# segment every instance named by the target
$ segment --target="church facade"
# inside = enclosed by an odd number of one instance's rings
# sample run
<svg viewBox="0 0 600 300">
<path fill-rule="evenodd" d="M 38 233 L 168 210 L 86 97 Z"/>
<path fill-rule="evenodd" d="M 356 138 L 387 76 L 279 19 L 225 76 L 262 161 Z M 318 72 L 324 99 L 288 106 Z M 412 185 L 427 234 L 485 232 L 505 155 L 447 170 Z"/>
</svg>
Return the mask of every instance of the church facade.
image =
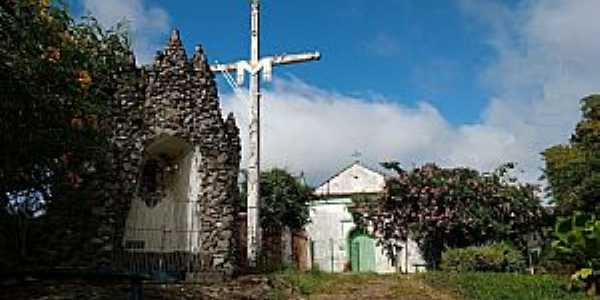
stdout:
<svg viewBox="0 0 600 300">
<path fill-rule="evenodd" d="M 310 208 L 311 223 L 307 225 L 306 230 L 310 240 L 310 267 L 330 272 L 371 272 L 382 273 L 405 272 L 416 272 L 419 265 L 423 265 L 424 261 L 417 244 L 411 240 L 398 242 L 402 249 L 394 258 L 388 257 L 384 250 L 368 232 L 365 228 L 359 228 L 353 220 L 351 209 L 354 196 L 363 195 L 375 197 L 384 192 L 385 182 L 385 176 L 356 162 L 333 176 L 316 188 L 314 193 L 318 200 L 312 202 Z"/>
</svg>

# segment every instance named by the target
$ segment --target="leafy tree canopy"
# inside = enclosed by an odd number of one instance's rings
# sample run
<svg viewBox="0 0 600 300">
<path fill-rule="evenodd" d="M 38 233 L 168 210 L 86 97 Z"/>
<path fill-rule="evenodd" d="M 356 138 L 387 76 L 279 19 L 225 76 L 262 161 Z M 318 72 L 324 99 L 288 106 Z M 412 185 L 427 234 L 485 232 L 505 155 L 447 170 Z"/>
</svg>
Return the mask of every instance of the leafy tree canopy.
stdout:
<svg viewBox="0 0 600 300">
<path fill-rule="evenodd" d="M 99 133 L 98 121 L 108 113 L 110 101 L 118 83 L 117 76 L 123 68 L 130 64 L 130 52 L 125 31 L 119 25 L 115 31 L 103 31 L 91 17 L 80 23 L 74 22 L 62 4 L 40 0 L 11 0 L 0 3 L 0 98 L 0 145 L 0 204 L 6 204 L 10 194 L 30 192 L 43 195 L 46 200 L 59 197 L 60 189 L 79 186 L 94 157 L 101 155 L 105 149 L 105 141 Z"/>
<path fill-rule="evenodd" d="M 577 125 L 575 131 L 568 144 L 554 146 L 545 150 L 542 154 L 545 161 L 544 177 L 548 182 L 547 191 L 559 215 L 570 215 L 577 210 L 591 212 L 596 214 L 600 213 L 600 95 L 592 95 L 581 100 L 582 106 L 582 119 Z"/>
<path fill-rule="evenodd" d="M 312 190 L 286 171 L 282 169 L 275 168 L 269 171 L 261 173 L 261 183 L 260 187 L 261 195 L 261 225 L 267 230 L 276 230 L 286 226 L 293 230 L 302 229 L 304 225 L 309 222 L 309 202 L 312 197 Z"/>
<path fill-rule="evenodd" d="M 65 239 L 65 231 L 76 236 L 92 225 L 89 216 L 90 204 L 99 191 L 91 183 L 101 176 L 107 151 L 107 141 L 105 133 L 111 128 L 102 128 L 103 121 L 109 113 L 114 93 L 132 69 L 133 61 L 125 30 L 121 25 L 105 32 L 91 17 L 75 23 L 62 3 L 46 0 L 6 0 L 0 3 L 0 230 L 0 270 L 5 261 L 23 268 L 27 257 L 48 258 L 47 252 L 38 252 L 49 247 L 47 243 Z M 66 250 L 54 251 L 68 258 L 70 254 Z M 44 217 L 31 220 L 35 216 L 40 216 L 41 211 L 45 212 Z M 37 254 L 27 253 L 35 247 Z"/>
<path fill-rule="evenodd" d="M 535 194 L 536 187 L 528 184 L 521 184 L 507 174 L 514 167 L 511 163 L 498 168 L 495 172 L 482 174 L 477 171 L 466 168 L 441 168 L 433 164 L 428 164 L 407 172 L 401 169 L 397 163 L 389 163 L 384 166 L 397 171 L 397 176 L 387 179 L 385 194 L 375 201 L 359 201 L 354 209 L 355 215 L 366 226 L 371 228 L 380 241 L 387 249 L 389 255 L 393 255 L 399 241 L 405 240 L 409 236 L 416 241 L 424 252 L 425 258 L 431 263 L 438 263 L 442 252 L 446 247 L 459 248 L 494 241 L 510 241 L 519 246 L 525 246 L 527 234 L 534 232 L 544 221 L 544 211 L 538 198 Z"/>
</svg>

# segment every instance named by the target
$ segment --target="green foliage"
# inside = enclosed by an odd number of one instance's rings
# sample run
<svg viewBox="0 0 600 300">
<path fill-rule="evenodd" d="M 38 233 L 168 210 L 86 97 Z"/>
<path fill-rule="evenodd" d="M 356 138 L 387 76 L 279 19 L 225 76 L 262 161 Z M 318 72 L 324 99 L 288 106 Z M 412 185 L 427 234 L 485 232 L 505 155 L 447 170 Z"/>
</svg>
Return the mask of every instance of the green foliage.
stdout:
<svg viewBox="0 0 600 300">
<path fill-rule="evenodd" d="M 300 272 L 292 268 L 288 268 L 281 272 L 274 275 L 282 278 L 304 295 L 333 294 L 337 292 L 343 293 L 362 288 L 371 285 L 375 282 L 386 280 L 394 282 L 397 281 L 395 276 L 385 275 L 380 275 L 372 273 L 355 273 L 349 274 L 331 273 L 320 271 L 317 267 L 308 272 Z M 406 290 L 402 291 L 406 294 Z"/>
<path fill-rule="evenodd" d="M 267 230 L 277 230 L 286 226 L 293 230 L 298 230 L 303 228 L 309 221 L 309 202 L 312 197 L 312 190 L 307 186 L 300 182 L 285 170 L 276 168 L 269 171 L 261 173 L 260 183 L 261 201 L 261 225 Z"/>
<path fill-rule="evenodd" d="M 599 266 L 600 268 L 600 221 L 593 216 L 580 213 L 576 213 L 571 218 L 562 218 L 558 219 L 555 227 L 555 235 L 556 239 L 552 244 L 553 248 L 567 261 L 575 262 L 580 269 L 571 276 L 571 281 L 570 288 L 575 290 L 584 289 L 592 294 L 596 294 L 600 277 Z"/>
<path fill-rule="evenodd" d="M 597 269 L 600 268 L 600 221 L 593 216 L 578 213 L 569 218 L 559 218 L 555 226 L 555 235 L 556 239 L 552 244 L 559 254 L 569 259 L 579 263 L 579 267 L 585 267 Z"/>
<path fill-rule="evenodd" d="M 45 199 L 56 198 L 60 189 L 79 185 L 84 175 L 90 168 L 90 161 L 103 154 L 105 143 L 98 127 L 98 120 L 106 116 L 118 81 L 116 77 L 130 61 L 130 52 L 125 33 L 118 27 L 116 31 L 103 31 L 92 18 L 83 23 L 75 23 L 63 7 L 57 4 L 47 6 L 41 1 L 10 1 L 0 6 L 0 83 L 0 94 L 2 98 L 0 102 L 0 129 L 2 133 L 0 153 L 0 195 L 6 204 L 6 194 L 32 190 L 45 194 Z M 52 193 L 47 189 L 52 185 Z"/>
<path fill-rule="evenodd" d="M 551 274 L 562 275 L 567 276 L 573 274 L 577 269 L 577 262 L 572 259 L 566 259 L 559 254 L 556 249 L 553 248 L 549 242 L 542 250 L 539 259 L 535 266 L 536 273 L 541 274 Z"/>
<path fill-rule="evenodd" d="M 399 299 L 455 299 L 478 300 L 535 300 L 588 299 L 583 293 L 571 293 L 566 290 L 566 281 L 558 277 L 549 275 L 529 275 L 514 273 L 472 273 L 426 272 L 414 276 L 363 274 L 340 274 L 316 272 L 312 273 L 302 273 L 290 269 L 283 272 L 271 275 L 278 278 L 282 278 L 310 298 L 345 299 L 353 299 L 360 295 L 366 299 L 372 298 Z"/>
<path fill-rule="evenodd" d="M 91 225 L 86 219 L 90 201 L 98 200 L 93 198 L 94 188 L 91 183 L 102 174 L 107 143 L 102 122 L 109 112 L 112 98 L 118 84 L 127 79 L 120 74 L 131 66 L 131 54 L 125 32 L 122 27 L 116 27 L 114 31 L 104 31 L 91 17 L 80 23 L 74 22 L 62 4 L 39 0 L 9 0 L 0 3 L 0 133 L 0 229 L 1 256 L 18 265 L 28 254 L 26 249 L 31 248 L 29 236 L 36 236 L 37 241 L 51 237 L 50 232 L 38 233 L 34 229 L 59 227 L 77 233 L 81 232 Z M 51 224 L 30 220 L 41 213 L 45 213 L 44 222 L 51 218 L 62 221 L 63 225 Z M 78 223 L 73 220 L 73 216 L 80 216 Z M 46 255 L 37 253 L 38 258 L 46 258 Z M 65 238 L 58 235 L 55 240 Z"/>
<path fill-rule="evenodd" d="M 316 268 L 306 273 L 300 272 L 293 268 L 288 268 L 277 275 L 281 276 L 293 286 L 297 288 L 301 293 L 305 295 L 309 295 L 313 293 L 329 280 L 333 278 L 332 274 L 325 273 Z"/>
<path fill-rule="evenodd" d="M 525 270 L 526 266 L 525 256 L 518 250 L 505 243 L 498 243 L 479 247 L 473 247 L 450 249 L 443 252 L 441 264 L 441 269 L 446 271 L 469 272 L 481 271 L 482 272 L 521 272 Z"/>
<path fill-rule="evenodd" d="M 549 275 L 529 275 L 514 273 L 458 273 L 436 272 L 427 272 L 419 275 L 425 282 L 433 287 L 438 289 L 455 291 L 462 295 L 468 300 L 486 300 L 490 299 L 499 300 L 538 300 L 545 299 L 549 300 L 572 299 L 588 299 L 583 293 L 571 293 L 566 290 L 566 283 L 559 278 Z"/>
<path fill-rule="evenodd" d="M 43 192 L 48 184 L 58 185 L 57 181 L 71 172 L 83 173 L 85 159 L 102 153 L 103 140 L 98 135 L 97 120 L 105 116 L 118 82 L 115 77 L 128 63 L 130 53 L 125 31 L 103 31 L 93 19 L 87 19 L 85 23 L 75 24 L 64 8 L 56 4 L 47 6 L 41 1 L 9 1 L 0 7 L 0 80 L 1 110 L 0 126 L 2 146 L 0 150 L 0 195 L 7 193 L 33 189 Z"/>
<path fill-rule="evenodd" d="M 583 118 L 577 125 L 574 133 L 567 145 L 556 145 L 545 150 L 542 154 L 546 164 L 543 178 L 547 180 L 549 184 L 547 190 L 552 202 L 556 204 L 557 214 L 567 216 L 578 210 L 600 213 L 600 165 L 600 95 L 592 95 L 581 100 Z"/>
<path fill-rule="evenodd" d="M 405 173 L 397 164 L 391 164 L 399 175 L 387 181 L 385 195 L 376 201 L 359 202 L 354 209 L 361 222 L 371 224 L 375 234 L 386 248 L 389 254 L 393 255 L 396 241 L 402 241 L 409 235 L 419 243 L 426 259 L 435 266 L 439 261 L 443 248 L 460 248 L 495 241 L 509 241 L 520 249 L 524 249 L 529 235 L 538 232 L 541 225 L 545 224 L 545 213 L 538 198 L 535 194 L 536 186 L 521 184 L 507 174 L 515 165 L 507 164 L 488 174 L 482 174 L 474 170 L 466 168 L 442 169 L 432 163 Z"/>
<path fill-rule="evenodd" d="M 569 145 L 559 145 L 546 149 L 543 154 L 546 164 L 544 172 L 544 178 L 548 180 L 549 185 L 547 190 L 553 198 L 551 202 L 557 205 L 556 209 L 558 214 L 567 214 L 572 211 L 583 205 L 580 196 L 580 192 L 577 188 L 586 175 L 586 161 L 580 148 Z"/>
<path fill-rule="evenodd" d="M 569 290 L 579 290 L 577 291 L 586 290 L 590 284 L 590 283 L 598 279 L 598 274 L 594 272 L 594 270 L 590 268 L 583 268 L 572 274 L 571 279 L 569 286 Z"/>
</svg>

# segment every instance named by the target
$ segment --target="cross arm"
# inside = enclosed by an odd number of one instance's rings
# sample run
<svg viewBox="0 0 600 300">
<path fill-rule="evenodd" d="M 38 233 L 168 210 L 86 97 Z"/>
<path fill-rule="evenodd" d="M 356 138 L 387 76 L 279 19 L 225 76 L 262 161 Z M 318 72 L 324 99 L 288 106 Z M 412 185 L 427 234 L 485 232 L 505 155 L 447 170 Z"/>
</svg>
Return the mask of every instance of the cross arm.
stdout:
<svg viewBox="0 0 600 300">
<path fill-rule="evenodd" d="M 313 52 L 311 53 L 291 54 L 287 54 L 275 56 L 272 57 L 272 61 L 273 65 L 282 65 L 298 63 L 312 61 L 320 60 L 321 54 L 318 52 Z"/>
<path fill-rule="evenodd" d="M 237 63 L 231 63 L 227 64 L 216 64 L 210 65 L 210 68 L 212 72 L 216 73 L 229 72 L 233 72 L 237 70 Z"/>
<path fill-rule="evenodd" d="M 270 57 L 265 57 L 260 60 L 270 60 L 273 66 L 279 65 L 283 65 L 319 60 L 322 55 L 318 52 L 309 52 L 311 53 L 290 54 L 278 55 Z M 210 66 L 211 70 L 216 73 L 227 72 L 233 72 L 238 70 L 238 63 L 243 63 L 246 61 L 240 61 L 240 62 L 225 64 L 215 64 Z"/>
</svg>

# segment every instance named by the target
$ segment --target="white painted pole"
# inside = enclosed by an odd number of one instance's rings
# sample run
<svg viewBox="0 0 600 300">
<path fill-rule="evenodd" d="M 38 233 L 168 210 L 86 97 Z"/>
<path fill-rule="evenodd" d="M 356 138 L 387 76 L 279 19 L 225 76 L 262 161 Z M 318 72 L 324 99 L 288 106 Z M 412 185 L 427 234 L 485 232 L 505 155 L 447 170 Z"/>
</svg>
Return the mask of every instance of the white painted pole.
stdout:
<svg viewBox="0 0 600 300">
<path fill-rule="evenodd" d="M 247 192 L 248 197 L 247 202 L 247 228 L 248 232 L 247 237 L 247 256 L 249 267 L 256 267 L 261 245 L 260 214 L 260 146 L 260 70 L 251 73 L 250 87 L 249 120 L 249 146 Z M 251 57 L 250 64 L 252 69 L 256 69 L 259 64 L 260 54 L 260 41 L 259 30 L 260 28 L 259 1 L 255 0 L 251 4 Z"/>
<path fill-rule="evenodd" d="M 258 257 L 260 257 L 261 246 L 260 209 L 260 186 L 259 182 L 260 172 L 260 102 L 261 98 L 260 89 L 260 78 L 261 72 L 265 73 L 266 80 L 270 80 L 271 68 L 278 65 L 286 65 L 310 61 L 319 60 L 321 56 L 319 52 L 279 55 L 260 58 L 260 5 L 259 0 L 251 0 L 251 59 L 247 61 L 243 60 L 235 63 L 221 64 L 216 64 L 209 66 L 213 72 L 220 73 L 236 72 L 240 85 L 246 71 L 251 72 L 251 77 L 249 89 L 249 132 L 248 155 L 247 199 L 247 259 L 249 267 L 256 267 Z"/>
</svg>

